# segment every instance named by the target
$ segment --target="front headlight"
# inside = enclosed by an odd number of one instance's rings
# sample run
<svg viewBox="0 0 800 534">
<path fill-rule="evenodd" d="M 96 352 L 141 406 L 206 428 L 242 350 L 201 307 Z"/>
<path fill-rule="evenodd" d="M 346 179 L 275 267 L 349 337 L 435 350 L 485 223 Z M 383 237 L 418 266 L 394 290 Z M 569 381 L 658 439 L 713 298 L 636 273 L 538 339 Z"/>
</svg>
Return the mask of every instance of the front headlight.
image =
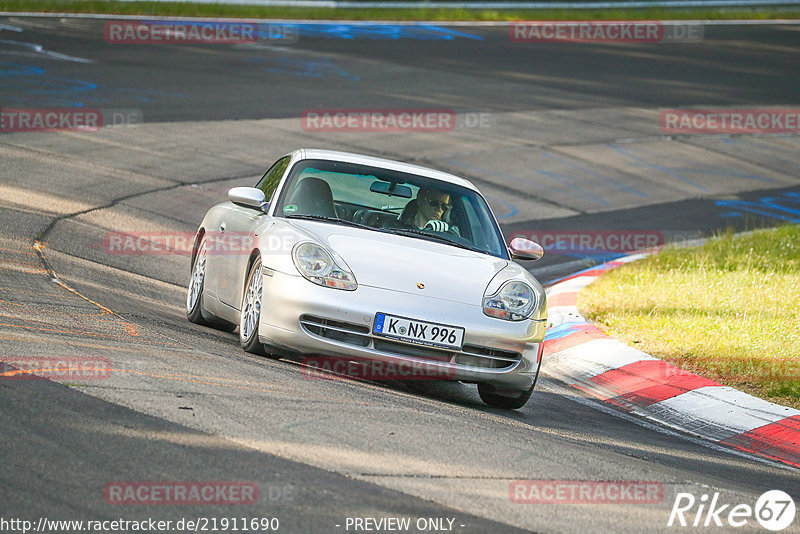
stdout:
<svg viewBox="0 0 800 534">
<path fill-rule="evenodd" d="M 313 283 L 323 286 L 351 291 L 357 289 L 357 283 L 353 274 L 337 264 L 331 255 L 324 247 L 312 242 L 305 242 L 296 246 L 293 252 L 293 261 L 300 274 Z"/>
<path fill-rule="evenodd" d="M 520 321 L 530 317 L 536 305 L 536 296 L 532 288 L 526 283 L 519 281 L 509 281 L 504 284 L 497 293 L 491 296 L 485 296 L 483 300 L 483 310 L 485 314 L 489 316 L 511 321 Z"/>
</svg>

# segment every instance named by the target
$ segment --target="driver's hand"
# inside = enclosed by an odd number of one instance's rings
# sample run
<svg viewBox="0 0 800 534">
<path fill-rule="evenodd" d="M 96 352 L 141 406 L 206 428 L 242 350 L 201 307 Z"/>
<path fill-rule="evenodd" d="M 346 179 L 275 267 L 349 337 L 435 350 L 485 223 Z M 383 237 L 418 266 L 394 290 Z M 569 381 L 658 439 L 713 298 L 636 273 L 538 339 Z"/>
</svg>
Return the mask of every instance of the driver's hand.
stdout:
<svg viewBox="0 0 800 534">
<path fill-rule="evenodd" d="M 439 220 L 429 220 L 426 224 L 423 229 L 427 229 L 432 230 L 438 232 L 445 232 L 449 230 L 449 225 L 447 222 Z"/>
</svg>

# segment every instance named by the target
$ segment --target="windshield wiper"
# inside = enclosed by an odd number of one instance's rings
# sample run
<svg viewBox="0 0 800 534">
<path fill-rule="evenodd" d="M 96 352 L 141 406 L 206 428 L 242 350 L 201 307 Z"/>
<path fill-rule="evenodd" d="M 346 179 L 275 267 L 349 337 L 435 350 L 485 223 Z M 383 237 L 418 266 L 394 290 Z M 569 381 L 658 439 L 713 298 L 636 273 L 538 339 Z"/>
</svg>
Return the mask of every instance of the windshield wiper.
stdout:
<svg viewBox="0 0 800 534">
<path fill-rule="evenodd" d="M 370 226 L 336 217 L 332 217 L 310 214 L 302 214 L 298 215 L 286 215 L 286 218 L 295 219 L 313 220 L 322 221 L 345 225 L 364 229 L 375 230 L 375 228 Z"/>
<path fill-rule="evenodd" d="M 425 232 L 420 230 L 401 228 L 397 228 L 375 227 L 359 223 L 336 217 L 332 217 L 310 214 L 300 214 L 298 215 L 286 215 L 285 217 L 291 219 L 314 220 L 346 225 L 353 227 L 388 233 L 410 237 L 420 237 L 426 239 L 443 243 L 460 248 L 483 254 L 488 254 L 483 250 L 451 240 L 445 237 Z"/>
<path fill-rule="evenodd" d="M 383 228 L 379 230 L 398 235 L 403 235 L 411 237 L 415 237 L 417 236 L 431 240 L 440 242 L 468 250 L 485 254 L 486 252 L 481 250 L 449 239 L 445 237 L 434 234 L 431 234 L 420 230 L 400 228 Z"/>
</svg>

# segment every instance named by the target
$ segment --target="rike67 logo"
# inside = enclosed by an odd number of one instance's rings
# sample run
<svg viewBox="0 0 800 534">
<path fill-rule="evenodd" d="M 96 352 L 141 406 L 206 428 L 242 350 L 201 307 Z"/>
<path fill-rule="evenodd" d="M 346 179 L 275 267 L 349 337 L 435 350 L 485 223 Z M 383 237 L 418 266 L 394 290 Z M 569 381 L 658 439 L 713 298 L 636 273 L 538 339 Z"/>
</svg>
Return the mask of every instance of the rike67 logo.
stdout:
<svg viewBox="0 0 800 534">
<path fill-rule="evenodd" d="M 748 525 L 753 518 L 764 528 L 771 531 L 782 531 L 792 524 L 795 518 L 796 510 L 795 504 L 791 496 L 780 490 L 771 490 L 762 494 L 757 500 L 754 506 L 747 504 L 733 504 L 721 502 L 719 492 L 714 492 L 710 499 L 708 494 L 702 494 L 698 500 L 692 493 L 678 493 L 672 508 L 667 526 L 690 527 L 708 527 L 712 526 L 740 528 Z"/>
</svg>

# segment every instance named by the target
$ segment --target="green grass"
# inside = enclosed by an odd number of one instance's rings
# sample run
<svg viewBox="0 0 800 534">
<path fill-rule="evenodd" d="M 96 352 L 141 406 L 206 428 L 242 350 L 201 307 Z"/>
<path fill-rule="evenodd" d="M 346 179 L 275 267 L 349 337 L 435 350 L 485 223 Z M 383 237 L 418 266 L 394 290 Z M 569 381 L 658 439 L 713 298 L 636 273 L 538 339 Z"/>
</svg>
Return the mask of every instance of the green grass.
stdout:
<svg viewBox="0 0 800 534">
<path fill-rule="evenodd" d="M 428 8 L 410 9 L 373 9 L 369 8 L 337 9 L 274 7 L 246 5 L 198 4 L 183 2 L 124 2 L 113 0 L 0 0 L 0 11 L 28 12 L 120 14 L 125 15 L 248 18 L 285 19 L 384 20 L 478 21 L 543 20 L 616 20 L 711 19 L 759 19 L 800 18 L 800 8 L 721 8 L 715 9 L 693 8 L 671 9 L 625 9 L 605 10 L 599 9 L 567 10 L 472 10 L 451 8 L 433 9 Z"/>
<path fill-rule="evenodd" d="M 800 408 L 800 225 L 791 225 L 773 229 L 756 231 L 751 234 L 735 236 L 730 231 L 709 241 L 700 248 L 669 248 L 654 256 L 613 270 L 579 293 L 578 306 L 583 316 L 595 322 L 609 334 L 642 350 L 685 369 L 774 402 Z"/>
</svg>

